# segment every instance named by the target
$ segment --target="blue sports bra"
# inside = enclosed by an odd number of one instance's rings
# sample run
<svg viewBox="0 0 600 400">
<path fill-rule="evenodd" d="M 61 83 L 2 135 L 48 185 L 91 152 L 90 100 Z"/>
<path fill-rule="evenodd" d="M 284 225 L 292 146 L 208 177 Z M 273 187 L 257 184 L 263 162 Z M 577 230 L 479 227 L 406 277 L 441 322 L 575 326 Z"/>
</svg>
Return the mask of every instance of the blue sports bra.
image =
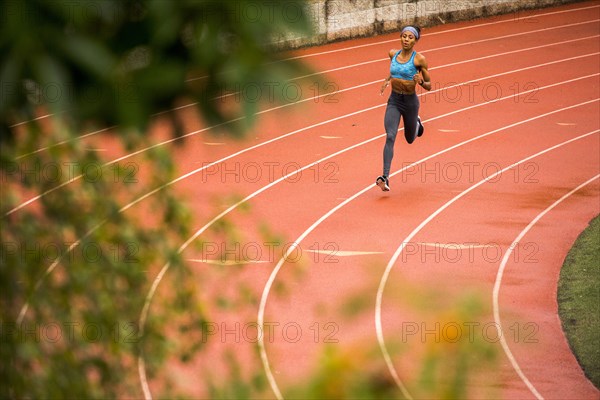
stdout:
<svg viewBox="0 0 600 400">
<path fill-rule="evenodd" d="M 397 57 L 401 51 L 401 50 L 396 53 L 392 59 L 390 66 L 390 73 L 392 77 L 404 80 L 413 80 L 413 76 L 418 73 L 418 71 L 414 64 L 414 59 L 416 55 L 416 51 L 413 52 L 409 60 L 405 63 L 400 63 L 397 61 Z"/>
</svg>

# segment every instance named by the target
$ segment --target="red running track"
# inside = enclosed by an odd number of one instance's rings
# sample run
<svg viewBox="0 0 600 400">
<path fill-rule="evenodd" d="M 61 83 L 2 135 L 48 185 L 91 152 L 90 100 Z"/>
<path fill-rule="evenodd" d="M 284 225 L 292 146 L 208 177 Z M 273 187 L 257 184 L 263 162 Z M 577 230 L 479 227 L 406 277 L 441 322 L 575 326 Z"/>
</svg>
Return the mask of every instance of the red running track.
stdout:
<svg viewBox="0 0 600 400">
<path fill-rule="evenodd" d="M 266 104 L 251 135 L 242 143 L 214 135 L 186 109 L 182 109 L 190 134 L 185 148 L 174 148 L 182 177 L 169 187 L 194 200 L 196 234 L 180 247 L 186 258 L 192 261 L 210 304 L 209 314 L 217 331 L 210 339 L 206 348 L 186 367 L 174 364 L 166 370 L 190 396 L 206 396 L 207 389 L 198 384 L 198 379 L 226 367 L 219 356 L 232 349 L 246 365 L 263 370 L 269 384 L 261 398 L 283 398 L 316 370 L 325 345 L 350 354 L 365 346 L 382 353 L 376 364 L 367 367 L 396 384 L 398 397 L 421 398 L 428 396 L 416 382 L 423 357 L 430 350 L 443 352 L 451 331 L 443 328 L 470 327 L 498 352 L 499 361 L 493 368 L 484 363 L 473 375 L 466 392 L 473 398 L 499 398 L 598 399 L 600 393 L 585 377 L 565 340 L 557 313 L 556 288 L 562 261 L 576 237 L 599 212 L 600 132 L 600 2 L 592 1 L 558 7 L 425 29 L 416 49 L 428 58 L 434 90 L 420 95 L 425 134 L 410 146 L 398 135 L 392 167 L 391 192 L 383 194 L 373 183 L 381 171 L 385 98 L 379 96 L 379 86 L 387 74 L 389 49 L 398 47 L 397 34 L 348 41 L 293 52 L 328 77 L 329 87 L 301 85 L 303 101 L 281 108 Z M 461 320 L 451 309 L 475 292 L 483 303 L 477 320 Z M 149 290 L 141 324 L 152 310 L 152 298 L 173 285 L 166 264 Z M 160 384 L 146 378 L 143 356 L 138 362 L 143 394 L 149 398 Z M 225 221 L 235 222 L 236 239 L 227 243 L 217 229 Z M 212 300 L 220 297 L 239 305 L 234 309 L 218 308 Z M 351 301 L 363 310 L 356 315 L 342 312 Z M 256 336 L 256 325 L 273 328 L 270 335 Z M 133 200 L 123 211 L 134 212 L 143 199 Z M 337 93 L 315 97 L 315 92 L 336 87 Z M 288 246 L 272 246 L 275 237 Z M 81 140 L 102 140 L 91 136 Z"/>
</svg>

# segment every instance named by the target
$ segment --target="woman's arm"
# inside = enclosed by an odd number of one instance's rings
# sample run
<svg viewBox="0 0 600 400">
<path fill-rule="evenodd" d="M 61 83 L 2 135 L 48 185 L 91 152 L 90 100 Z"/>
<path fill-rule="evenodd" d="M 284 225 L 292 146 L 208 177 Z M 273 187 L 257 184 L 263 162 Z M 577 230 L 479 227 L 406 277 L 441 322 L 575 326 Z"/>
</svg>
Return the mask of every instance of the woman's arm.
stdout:
<svg viewBox="0 0 600 400">
<path fill-rule="evenodd" d="M 391 75 L 389 75 L 384 81 L 381 87 L 380 94 L 381 95 L 383 95 L 384 92 L 387 87 L 388 86 L 391 79 Z"/>
<path fill-rule="evenodd" d="M 389 83 L 392 78 L 390 74 L 384 81 L 381 88 L 380 93 L 382 96 Z M 392 59 L 398 50 L 396 49 L 391 49 L 388 54 L 389 58 Z"/>
<path fill-rule="evenodd" d="M 424 56 L 419 54 L 416 61 L 420 71 L 420 74 L 415 74 L 413 78 L 416 83 L 424 88 L 425 90 L 430 91 L 431 89 L 431 77 L 428 71 L 428 64 Z"/>
</svg>

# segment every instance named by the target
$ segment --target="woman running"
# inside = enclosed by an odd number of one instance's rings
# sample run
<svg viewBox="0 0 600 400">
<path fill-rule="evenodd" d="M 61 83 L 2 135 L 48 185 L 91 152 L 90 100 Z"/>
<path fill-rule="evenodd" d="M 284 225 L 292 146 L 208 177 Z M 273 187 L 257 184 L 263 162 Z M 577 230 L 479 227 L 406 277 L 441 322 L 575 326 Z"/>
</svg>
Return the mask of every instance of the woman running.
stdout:
<svg viewBox="0 0 600 400">
<path fill-rule="evenodd" d="M 383 83 L 380 94 L 382 95 L 391 80 L 392 86 L 392 91 L 388 100 L 384 120 L 386 139 L 383 155 L 383 175 L 376 178 L 376 184 L 384 191 L 390 191 L 388 179 L 393 155 L 394 145 L 401 117 L 404 121 L 404 132 L 406 141 L 410 144 L 419 136 L 423 134 L 424 129 L 419 116 L 419 109 L 420 103 L 415 91 L 417 83 L 427 91 L 431 90 L 431 85 L 427 62 L 424 56 L 412 50 L 420 37 L 420 28 L 416 26 L 406 26 L 401 31 L 402 50 L 393 49 L 388 53 L 391 59 L 390 74 Z"/>
</svg>

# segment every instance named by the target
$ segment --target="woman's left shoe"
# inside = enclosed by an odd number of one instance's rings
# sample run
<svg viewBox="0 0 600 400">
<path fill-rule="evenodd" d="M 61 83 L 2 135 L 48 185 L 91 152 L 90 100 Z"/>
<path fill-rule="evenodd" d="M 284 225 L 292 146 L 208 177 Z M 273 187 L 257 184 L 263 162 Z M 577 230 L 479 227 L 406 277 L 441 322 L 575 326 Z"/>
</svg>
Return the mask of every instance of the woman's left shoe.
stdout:
<svg viewBox="0 0 600 400">
<path fill-rule="evenodd" d="M 423 135 L 424 131 L 424 126 L 422 124 L 420 117 L 417 117 L 418 123 L 418 129 L 417 136 L 420 137 Z"/>
</svg>

